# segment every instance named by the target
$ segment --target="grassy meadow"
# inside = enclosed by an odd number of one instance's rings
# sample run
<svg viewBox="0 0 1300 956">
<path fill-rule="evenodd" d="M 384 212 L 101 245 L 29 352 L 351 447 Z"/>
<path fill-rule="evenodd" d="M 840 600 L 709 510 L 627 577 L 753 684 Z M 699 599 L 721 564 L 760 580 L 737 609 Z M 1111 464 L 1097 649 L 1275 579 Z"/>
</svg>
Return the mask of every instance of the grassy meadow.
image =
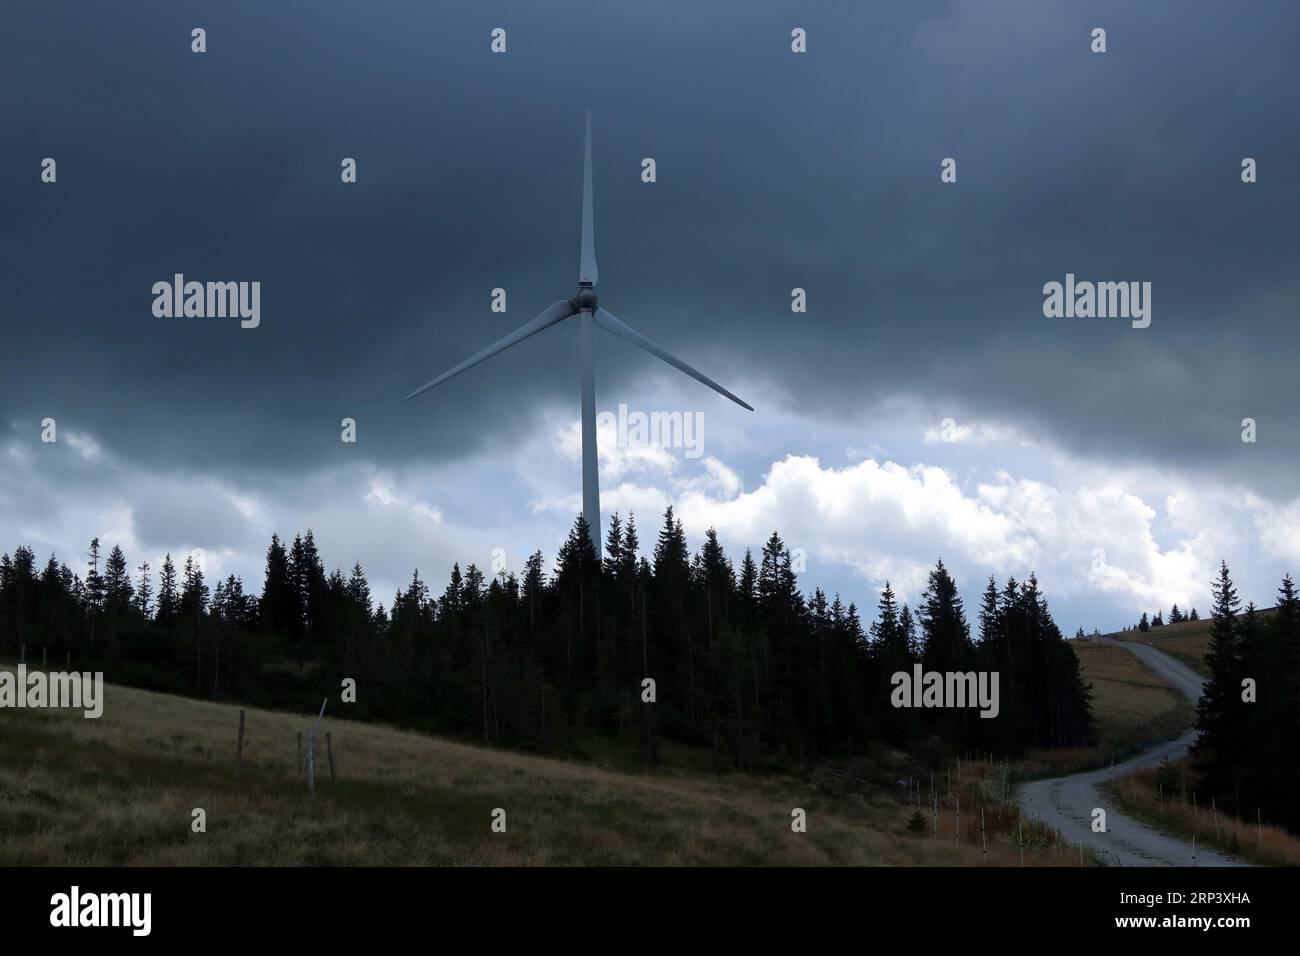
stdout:
<svg viewBox="0 0 1300 956">
<path fill-rule="evenodd" d="M 299 774 L 296 736 L 316 715 L 247 710 L 243 773 L 237 774 L 234 759 L 239 709 L 234 706 L 107 685 L 104 717 L 91 721 L 69 711 L 0 710 L 0 864 L 306 865 L 753 864 L 979 865 L 981 851 L 906 830 L 912 807 L 894 775 L 903 758 L 887 753 L 815 772 L 807 778 L 698 774 L 664 770 L 639 774 L 461 744 L 439 738 L 325 716 L 316 763 L 316 794 L 310 798 Z M 330 731 L 339 779 L 331 783 L 322 741 Z M 807 810 L 807 833 L 791 832 L 791 810 Z M 207 813 L 207 833 L 191 832 L 192 809 Z M 492 811 L 506 810 L 506 833 L 491 832 Z"/>
<path fill-rule="evenodd" d="M 938 833 L 927 771 L 906 755 L 887 751 L 783 774 L 716 774 L 703 769 L 707 761 L 687 748 L 666 747 L 667 766 L 641 771 L 607 745 L 595 744 L 591 761 L 560 760 L 476 746 L 325 714 L 316 748 L 316 795 L 309 796 L 299 768 L 298 735 L 316 716 L 247 709 L 243 770 L 235 768 L 238 706 L 106 685 L 104 716 L 92 721 L 68 711 L 0 710 L 0 865 L 676 865 L 1020 865 L 1023 842 L 1025 865 L 1078 865 L 1051 831 L 1024 820 L 1005 801 L 1005 781 L 997 761 L 956 764 L 936 774 Z M 1094 691 L 1104 745 L 1125 746 L 1143 734 L 1174 734 L 1186 725 L 1190 711 L 1122 647 L 1075 645 Z M 330 781 L 324 733 L 329 731 L 339 779 Z M 807 833 L 791 832 L 791 810 L 807 811 Z M 206 810 L 207 833 L 191 832 L 193 809 Z M 506 811 L 506 833 L 491 832 L 495 808 Z M 1102 757 L 1083 752 L 1051 755 L 1060 761 Z"/>
<path fill-rule="evenodd" d="M 1196 621 L 1186 621 L 1154 628 L 1144 633 L 1139 631 L 1118 632 L 1106 636 L 1119 640 L 1146 643 L 1179 660 L 1203 676 L 1209 676 L 1204 658 L 1209 646 L 1211 621 L 1204 619 Z"/>
<path fill-rule="evenodd" d="M 1181 661 L 1203 676 L 1210 676 L 1204 659 L 1210 644 L 1211 619 L 1203 619 L 1196 621 L 1185 621 L 1150 629 L 1144 633 L 1135 630 L 1113 633 L 1105 636 L 1118 640 L 1147 643 Z M 1261 623 L 1269 622 L 1274 612 L 1275 608 L 1264 608 L 1259 611 Z"/>
<path fill-rule="evenodd" d="M 1156 743 L 1178 737 L 1192 725 L 1195 717 L 1194 707 L 1183 694 L 1168 685 L 1128 650 L 1118 645 L 1075 640 L 1070 643 L 1078 656 L 1085 679 L 1091 684 L 1093 696 L 1092 705 L 1098 740 L 1094 747 L 1068 750 L 1032 750 L 1016 764 L 1016 772 L 1024 778 L 1062 775 L 1098 767 L 1127 757 Z"/>
</svg>

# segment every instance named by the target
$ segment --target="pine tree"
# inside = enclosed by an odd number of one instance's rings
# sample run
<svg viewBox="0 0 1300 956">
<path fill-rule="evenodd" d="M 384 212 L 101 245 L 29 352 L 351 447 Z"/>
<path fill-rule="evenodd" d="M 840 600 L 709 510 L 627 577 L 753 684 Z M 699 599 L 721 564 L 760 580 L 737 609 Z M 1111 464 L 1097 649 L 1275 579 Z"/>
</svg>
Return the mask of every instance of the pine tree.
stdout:
<svg viewBox="0 0 1300 956">
<path fill-rule="evenodd" d="M 134 594 L 130 580 L 126 558 L 119 545 L 114 545 L 105 564 L 105 574 L 102 580 L 104 593 L 104 606 L 113 617 L 121 617 L 130 608 Z"/>
<path fill-rule="evenodd" d="M 955 583 L 941 560 L 929 574 L 927 587 L 922 596 L 920 615 L 923 638 L 922 658 L 926 669 L 944 672 L 965 670 L 970 656 L 970 636 L 962 602 Z"/>
<path fill-rule="evenodd" d="M 348 582 L 347 593 L 349 600 L 369 618 L 373 612 L 371 591 L 363 569 L 360 563 L 356 562 L 352 568 Z"/>
<path fill-rule="evenodd" d="M 184 569 L 179 611 L 179 619 L 183 627 L 192 635 L 195 649 L 195 689 L 197 693 L 204 693 L 203 620 L 206 611 L 209 597 L 209 590 L 205 583 L 202 569 L 192 556 L 187 556 Z"/>
<path fill-rule="evenodd" d="M 138 613 L 143 617 L 147 619 L 151 617 L 153 612 L 152 603 L 153 595 L 151 577 L 151 566 L 146 559 L 137 569 L 139 573 L 138 584 L 136 588 L 135 607 Z"/>
<path fill-rule="evenodd" d="M 88 567 L 86 579 L 86 585 L 87 599 L 90 609 L 94 612 L 101 610 L 104 604 L 106 591 L 105 583 L 99 572 L 100 554 L 100 545 L 98 537 L 92 539 L 88 553 Z"/>
<path fill-rule="evenodd" d="M 1210 674 L 1197 707 L 1197 726 L 1200 733 L 1192 749 L 1202 767 L 1205 784 L 1212 793 L 1221 795 L 1235 790 L 1239 782 L 1242 768 L 1239 759 L 1246 715 L 1240 696 L 1243 663 L 1236 616 L 1240 602 L 1225 561 L 1221 563 L 1218 575 L 1211 588 L 1213 605 L 1210 643 L 1204 659 Z"/>
<path fill-rule="evenodd" d="M 274 533 L 266 555 L 264 583 L 260 603 L 260 618 L 263 624 L 271 633 L 283 635 L 292 633 L 297 612 L 297 593 L 290 574 L 288 555 L 278 535 Z"/>
<path fill-rule="evenodd" d="M 527 612 L 529 646 L 535 646 L 538 627 L 538 615 L 546 584 L 542 554 L 539 550 L 532 553 L 526 561 L 523 580 L 522 596 Z"/>
<path fill-rule="evenodd" d="M 613 585 L 617 586 L 621 579 L 623 548 L 623 540 L 622 523 L 619 515 L 616 511 L 609 519 L 609 528 L 606 538 L 604 560 L 604 571 Z"/>
<path fill-rule="evenodd" d="M 160 585 L 156 620 L 161 624 L 170 624 L 178 614 L 179 608 L 179 594 L 177 584 L 177 575 L 175 567 L 169 553 L 165 554 L 160 576 Z"/>
</svg>

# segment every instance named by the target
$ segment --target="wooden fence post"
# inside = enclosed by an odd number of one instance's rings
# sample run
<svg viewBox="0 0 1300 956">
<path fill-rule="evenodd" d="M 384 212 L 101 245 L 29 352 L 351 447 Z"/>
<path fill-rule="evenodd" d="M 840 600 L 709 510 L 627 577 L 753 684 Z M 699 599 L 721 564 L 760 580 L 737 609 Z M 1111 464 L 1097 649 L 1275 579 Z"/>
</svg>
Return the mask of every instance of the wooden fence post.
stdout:
<svg viewBox="0 0 1300 956">
<path fill-rule="evenodd" d="M 987 843 L 985 829 L 984 812 L 982 804 L 980 808 L 981 831 L 983 863 L 987 866 Z"/>
<path fill-rule="evenodd" d="M 239 715 L 239 723 L 236 756 L 236 768 L 237 776 L 242 773 L 242 756 L 245 734 L 245 710 L 241 707 Z"/>
<path fill-rule="evenodd" d="M 327 698 L 323 701 L 321 710 L 317 720 L 309 731 L 306 755 L 306 769 L 308 793 L 314 795 L 314 739 L 327 702 Z"/>
<path fill-rule="evenodd" d="M 328 761 L 330 773 L 331 784 L 336 783 L 336 774 L 334 757 L 332 751 L 332 733 L 327 732 L 326 735 Z"/>
</svg>

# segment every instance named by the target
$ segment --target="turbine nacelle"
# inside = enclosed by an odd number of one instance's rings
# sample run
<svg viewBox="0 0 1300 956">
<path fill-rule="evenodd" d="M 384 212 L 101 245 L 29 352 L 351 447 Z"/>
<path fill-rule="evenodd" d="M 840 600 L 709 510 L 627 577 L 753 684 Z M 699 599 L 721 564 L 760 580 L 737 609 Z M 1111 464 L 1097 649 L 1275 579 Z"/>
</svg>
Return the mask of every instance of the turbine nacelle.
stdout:
<svg viewBox="0 0 1300 956">
<path fill-rule="evenodd" d="M 593 288 L 584 284 L 579 287 L 578 293 L 569 302 L 573 309 L 575 314 L 581 312 L 595 312 L 598 307 L 598 300 Z"/>
</svg>

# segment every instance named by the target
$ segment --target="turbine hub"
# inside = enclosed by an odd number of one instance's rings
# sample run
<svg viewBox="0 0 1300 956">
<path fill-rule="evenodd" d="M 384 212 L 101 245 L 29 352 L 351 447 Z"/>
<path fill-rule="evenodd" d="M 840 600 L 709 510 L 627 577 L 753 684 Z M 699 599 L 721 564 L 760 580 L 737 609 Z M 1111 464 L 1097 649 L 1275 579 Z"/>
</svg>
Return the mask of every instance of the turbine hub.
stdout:
<svg viewBox="0 0 1300 956">
<path fill-rule="evenodd" d="M 586 285 L 581 285 L 577 294 L 574 298 L 570 300 L 570 304 L 576 312 L 589 311 L 593 313 L 597 310 L 598 300 L 593 288 Z"/>
</svg>

